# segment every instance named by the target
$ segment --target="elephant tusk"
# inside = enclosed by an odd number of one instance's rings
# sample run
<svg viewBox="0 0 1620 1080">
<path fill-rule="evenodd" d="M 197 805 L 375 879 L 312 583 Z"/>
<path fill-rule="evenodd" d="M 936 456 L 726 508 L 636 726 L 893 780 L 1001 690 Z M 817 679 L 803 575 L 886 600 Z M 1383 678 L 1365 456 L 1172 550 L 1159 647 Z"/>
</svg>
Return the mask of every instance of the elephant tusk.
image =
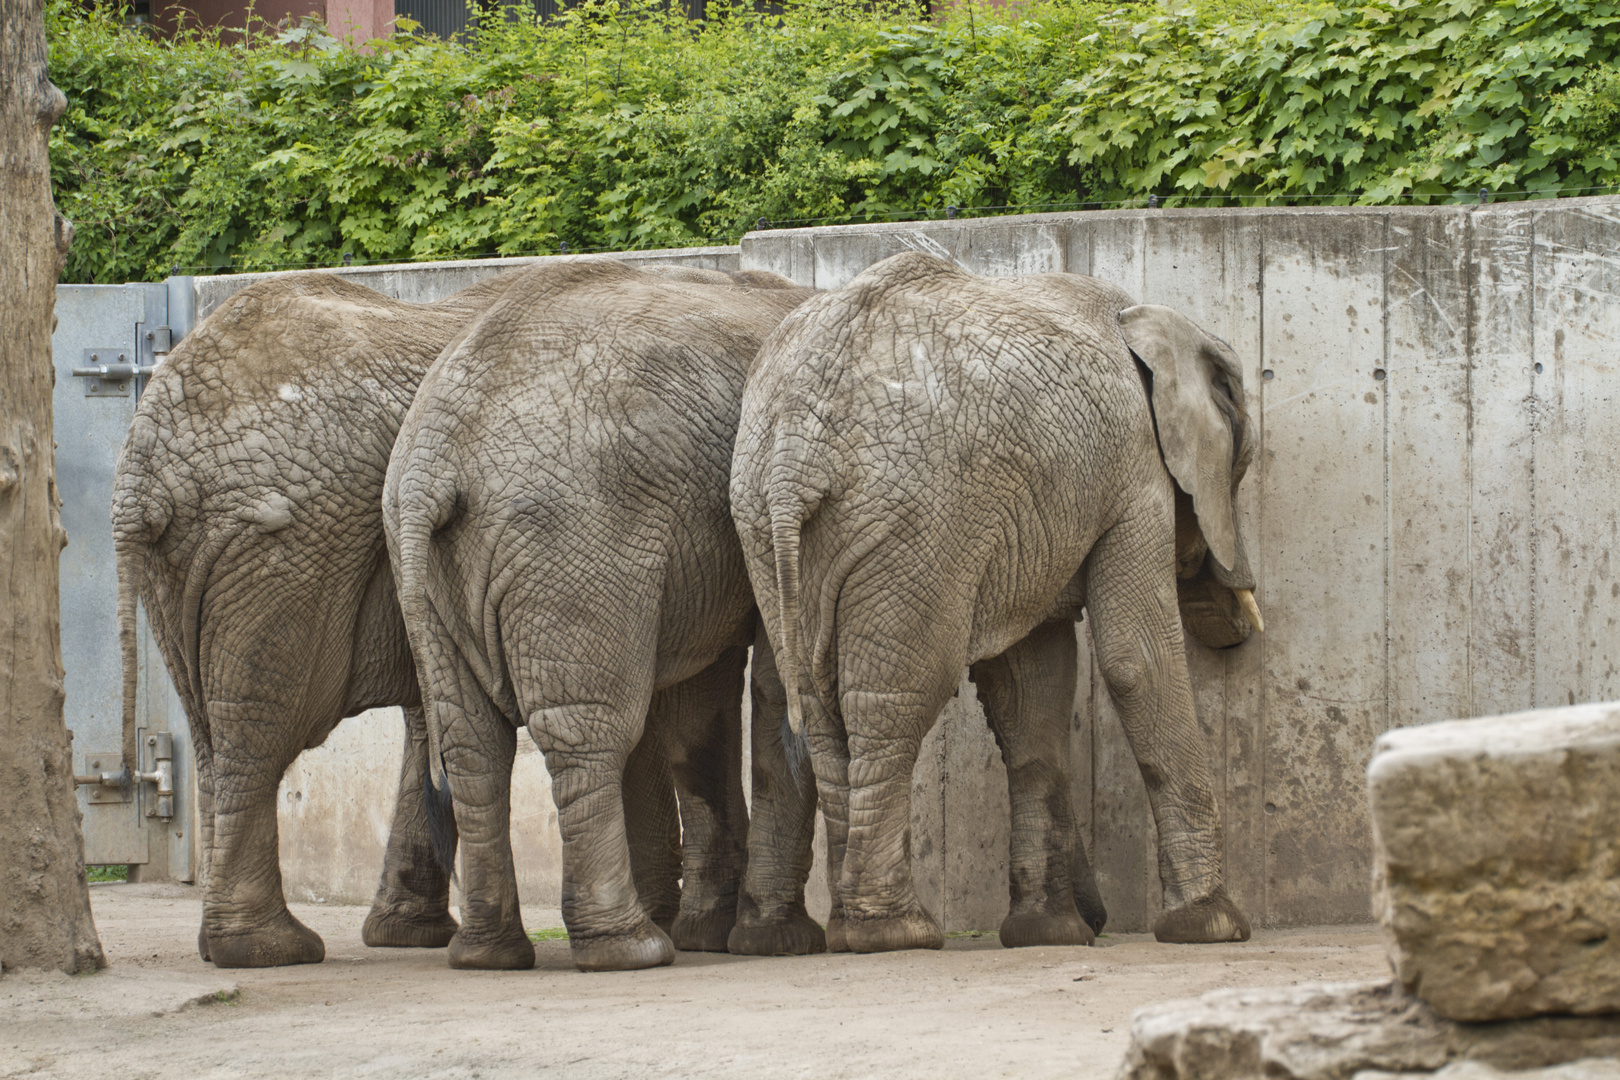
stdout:
<svg viewBox="0 0 1620 1080">
<path fill-rule="evenodd" d="M 1248 589 L 1235 589 L 1234 593 L 1246 617 L 1255 630 L 1264 633 L 1264 621 L 1252 591 Z"/>
</svg>

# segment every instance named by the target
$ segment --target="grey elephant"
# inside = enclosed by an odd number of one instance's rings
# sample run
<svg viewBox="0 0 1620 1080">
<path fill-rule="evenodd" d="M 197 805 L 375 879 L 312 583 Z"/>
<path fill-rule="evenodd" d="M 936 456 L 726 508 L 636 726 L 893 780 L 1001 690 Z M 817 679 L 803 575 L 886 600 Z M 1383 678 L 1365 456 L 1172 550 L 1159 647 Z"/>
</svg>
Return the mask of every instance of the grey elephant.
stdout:
<svg viewBox="0 0 1620 1080">
<path fill-rule="evenodd" d="M 1066 743 L 1077 661 L 1073 622 L 1088 612 L 1098 662 L 1144 777 L 1158 828 L 1165 909 L 1153 929 L 1163 942 L 1246 940 L 1250 925 L 1222 887 L 1223 844 L 1208 764 L 1210 749 L 1196 722 L 1179 617 L 1209 645 L 1232 645 L 1260 623 L 1232 502 L 1254 447 L 1238 360 L 1227 346 L 1169 308 L 1145 306 L 1100 280 L 1063 274 L 997 279 L 974 276 L 940 257 L 898 254 L 796 310 L 763 347 L 745 393 L 732 478 L 732 505 L 763 619 L 773 637 L 793 728 L 806 731 L 827 823 L 834 906 L 827 944 L 860 952 L 942 946 L 941 928 L 916 900 L 909 862 L 909 785 L 919 745 L 968 665 L 1007 766 L 1012 813 L 1010 911 L 999 932 L 1004 945 L 1086 944 L 1093 932 L 1076 903 L 1090 878 L 1070 806 Z"/>
<path fill-rule="evenodd" d="M 755 782 L 752 825 L 740 789 L 740 700 L 745 659 L 758 622 L 726 496 L 733 438 L 746 370 L 766 334 L 809 294 L 773 277 L 748 288 L 709 273 L 654 275 L 604 260 L 528 269 L 430 370 L 404 420 L 388 471 L 382 508 L 405 621 L 421 675 L 432 761 L 449 787 L 462 854 L 463 921 L 448 950 L 453 968 L 516 969 L 535 963 L 518 905 L 509 834 L 510 774 L 519 726 L 527 726 L 551 773 L 563 844 L 563 911 L 574 961 L 583 970 L 635 969 L 670 963 L 674 948 L 722 950 L 733 940 L 756 951 L 810 951 L 822 947 L 822 931 L 803 910 L 815 792 L 791 774 L 779 743 L 769 745 L 769 648 L 756 652 Z M 669 935 L 650 918 L 633 884 L 620 794 L 627 757 L 645 729 L 664 745 L 679 793 L 684 859 L 680 912 Z"/>
<path fill-rule="evenodd" d="M 145 389 L 118 465 L 113 510 L 124 670 L 124 761 L 134 763 L 135 607 L 139 597 L 189 719 L 196 745 L 205 882 L 200 954 L 222 968 L 320 961 L 324 943 L 287 910 L 280 878 L 275 799 L 284 770 L 303 749 L 321 744 L 340 719 L 377 706 L 404 705 L 408 722 L 397 803 L 381 880 L 362 935 L 369 945 L 443 947 L 457 928 L 448 910 L 448 878 L 432 848 L 421 783 L 427 765 L 418 686 L 387 560 L 381 514 L 382 486 L 394 436 L 426 368 L 466 323 L 500 296 L 512 278 L 494 278 L 432 305 L 402 303 L 331 274 L 277 277 L 238 291 L 179 345 Z M 637 817 L 638 879 L 659 918 L 672 920 L 679 897 L 678 824 L 668 766 L 652 744 L 631 763 L 631 813 Z"/>
</svg>

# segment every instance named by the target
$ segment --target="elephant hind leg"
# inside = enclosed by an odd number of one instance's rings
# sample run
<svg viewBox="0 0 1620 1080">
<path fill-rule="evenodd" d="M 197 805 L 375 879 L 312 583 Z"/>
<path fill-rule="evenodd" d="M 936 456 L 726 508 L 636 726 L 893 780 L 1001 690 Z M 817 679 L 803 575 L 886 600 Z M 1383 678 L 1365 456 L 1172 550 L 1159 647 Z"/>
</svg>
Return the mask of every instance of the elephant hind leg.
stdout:
<svg viewBox="0 0 1620 1080">
<path fill-rule="evenodd" d="M 626 762 L 641 733 L 651 694 L 624 709 L 594 702 L 550 703 L 527 710 L 529 730 L 543 753 L 551 777 L 563 847 L 562 914 L 569 933 L 571 957 L 582 971 L 634 970 L 670 964 L 675 951 L 669 936 L 651 920 L 642 907 L 632 870 L 625 818 L 624 783 Z"/>
<path fill-rule="evenodd" d="M 449 872 L 435 851 L 429 823 L 427 779 L 427 745 L 424 716 L 419 706 L 404 709 L 405 728 L 404 749 L 394 816 L 381 877 L 374 902 L 362 929 L 362 939 L 367 946 L 440 948 L 448 945 L 459 926 L 449 912 Z"/>
<path fill-rule="evenodd" d="M 224 725 L 253 717 L 220 717 L 226 710 L 241 711 L 243 707 L 210 703 L 211 731 L 215 733 L 212 773 L 214 782 L 213 823 L 208 876 L 204 891 L 204 919 L 198 947 L 219 968 L 267 967 L 320 962 L 326 953 L 321 938 L 291 914 L 285 903 L 280 870 L 276 803 L 279 782 L 288 762 L 280 756 L 256 759 L 249 753 L 220 753 L 218 733 Z M 230 745 L 247 745 L 239 738 Z"/>
<path fill-rule="evenodd" d="M 925 695 L 914 692 L 844 690 L 841 700 L 849 747 L 848 841 L 840 884 L 845 919 L 844 938 L 850 950 L 858 953 L 943 947 L 945 937 L 938 921 L 922 907 L 914 888 L 910 856 L 911 781 L 920 744 L 949 695 Z"/>
</svg>

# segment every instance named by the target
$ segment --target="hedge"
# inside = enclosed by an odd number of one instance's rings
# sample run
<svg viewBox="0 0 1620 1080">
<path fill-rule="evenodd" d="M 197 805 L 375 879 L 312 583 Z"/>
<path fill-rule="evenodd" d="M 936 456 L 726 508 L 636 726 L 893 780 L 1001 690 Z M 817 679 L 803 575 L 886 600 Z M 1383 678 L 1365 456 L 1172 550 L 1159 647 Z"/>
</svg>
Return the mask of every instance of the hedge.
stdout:
<svg viewBox="0 0 1620 1080">
<path fill-rule="evenodd" d="M 1164 5 L 1041 0 L 1004 10 L 965 0 L 931 23 L 909 8 L 808 0 L 777 16 L 736 9 L 698 24 L 669 14 L 664 0 L 588 0 L 552 22 L 497 22 L 451 43 L 423 34 L 406 19 L 395 37 L 358 50 L 316 24 L 262 29 L 236 41 L 191 29 L 168 41 L 125 26 L 119 9 L 49 0 L 51 74 L 70 102 L 51 139 L 57 203 L 78 229 L 64 281 L 115 282 L 196 273 L 368 262 L 729 242 L 757 224 L 825 223 L 1127 204 L 1157 194 L 1164 205 L 1429 202 L 1609 190 L 1620 183 L 1620 0 L 1387 0 L 1341 5 L 1220 0 Z"/>
</svg>

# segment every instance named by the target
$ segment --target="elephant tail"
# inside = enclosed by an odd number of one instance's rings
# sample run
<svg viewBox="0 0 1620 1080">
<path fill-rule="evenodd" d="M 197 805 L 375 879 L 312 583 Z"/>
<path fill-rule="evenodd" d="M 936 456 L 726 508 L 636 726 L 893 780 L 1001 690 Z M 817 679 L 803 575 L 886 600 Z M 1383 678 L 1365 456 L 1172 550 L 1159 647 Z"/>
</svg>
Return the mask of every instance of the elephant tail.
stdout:
<svg viewBox="0 0 1620 1080">
<path fill-rule="evenodd" d="M 148 568 L 154 546 L 169 528 L 175 512 L 167 489 L 155 467 L 159 449 L 154 426 L 138 416 L 120 453 L 116 471 L 111 511 L 116 573 L 116 622 L 121 664 L 122 767 L 128 784 L 138 769 L 138 605 L 148 586 Z"/>
<path fill-rule="evenodd" d="M 144 569 L 143 554 L 132 541 L 121 539 L 115 544 L 117 581 L 116 613 L 122 672 L 122 762 L 126 777 L 131 778 L 138 769 L 137 724 L 138 661 L 137 650 L 137 607 Z"/>
<path fill-rule="evenodd" d="M 395 526 L 388 529 L 388 542 L 396 574 L 400 607 L 407 629 L 420 688 L 428 747 L 427 773 L 424 794 L 431 804 L 435 798 L 447 802 L 450 792 L 444 764 L 441 720 L 431 688 L 432 657 L 424 641 L 435 616 L 428 594 L 429 561 L 432 535 L 456 503 L 453 494 L 447 501 L 419 488 L 409 494 L 399 491 L 391 474 L 384 498 L 384 517 Z"/>
<path fill-rule="evenodd" d="M 805 732 L 800 691 L 803 651 L 800 614 L 800 541 L 802 525 L 819 503 L 819 495 L 807 504 L 801 484 L 788 476 L 778 464 L 769 483 L 768 502 L 777 587 L 781 653 L 779 667 L 786 698 L 788 730 L 795 739 L 802 740 Z"/>
</svg>

